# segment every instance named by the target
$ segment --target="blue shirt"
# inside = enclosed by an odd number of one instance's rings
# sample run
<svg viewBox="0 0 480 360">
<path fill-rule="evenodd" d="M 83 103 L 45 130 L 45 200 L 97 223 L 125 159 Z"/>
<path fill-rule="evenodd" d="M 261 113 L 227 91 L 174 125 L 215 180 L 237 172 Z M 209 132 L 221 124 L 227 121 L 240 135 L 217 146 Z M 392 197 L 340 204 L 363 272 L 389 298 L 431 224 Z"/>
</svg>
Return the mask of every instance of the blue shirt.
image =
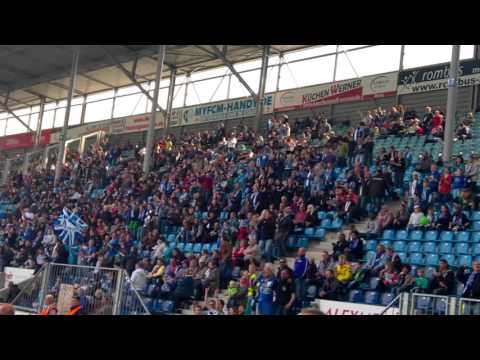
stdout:
<svg viewBox="0 0 480 360">
<path fill-rule="evenodd" d="M 274 295 L 278 280 L 273 275 L 268 278 L 267 278 L 262 274 L 259 279 L 258 282 L 258 298 L 259 302 L 264 302 L 273 303 L 274 299 Z"/>
<path fill-rule="evenodd" d="M 296 279 L 303 279 L 305 276 L 307 269 L 308 265 L 308 262 L 307 257 L 304 256 L 296 258 L 294 265 L 294 271 L 293 271 L 295 280 Z"/>
</svg>

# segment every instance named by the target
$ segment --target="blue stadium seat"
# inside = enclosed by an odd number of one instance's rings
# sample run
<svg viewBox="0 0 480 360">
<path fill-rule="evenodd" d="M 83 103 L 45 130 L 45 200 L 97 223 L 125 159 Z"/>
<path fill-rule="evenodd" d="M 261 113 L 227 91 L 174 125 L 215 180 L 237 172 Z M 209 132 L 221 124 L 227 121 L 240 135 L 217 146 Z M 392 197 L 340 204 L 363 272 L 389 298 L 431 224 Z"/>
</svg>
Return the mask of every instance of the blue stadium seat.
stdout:
<svg viewBox="0 0 480 360">
<path fill-rule="evenodd" d="M 329 229 L 336 230 L 340 229 L 343 225 L 343 221 L 339 218 L 335 218 L 332 222 L 329 228 Z"/>
<path fill-rule="evenodd" d="M 167 238 L 167 242 L 172 243 L 170 242 L 174 242 L 176 237 L 175 234 L 169 234 Z"/>
<path fill-rule="evenodd" d="M 322 220 L 325 219 L 327 214 L 325 213 L 327 212 L 319 211 L 317 214 L 317 216 L 318 220 Z"/>
<path fill-rule="evenodd" d="M 289 236 L 287 242 L 287 247 L 292 248 L 296 248 L 297 246 L 297 238 L 294 236 Z"/>
<path fill-rule="evenodd" d="M 452 243 L 448 242 L 444 242 L 446 243 L 441 243 L 439 246 L 439 253 L 442 254 L 451 254 L 453 249 L 453 247 Z"/>
<path fill-rule="evenodd" d="M 474 213 L 473 211 L 472 220 L 473 221 L 480 221 L 480 211 L 475 211 Z"/>
<path fill-rule="evenodd" d="M 218 243 L 213 243 L 210 248 L 210 253 L 214 253 L 212 252 L 217 251 L 219 250 L 219 246 Z"/>
<path fill-rule="evenodd" d="M 220 220 L 227 220 L 228 218 L 228 212 L 221 212 L 220 216 Z"/>
<path fill-rule="evenodd" d="M 369 283 L 368 288 L 372 290 L 376 289 L 380 280 L 379 277 L 371 277 L 369 281 Z"/>
<path fill-rule="evenodd" d="M 315 230 L 315 234 L 314 237 L 318 239 L 324 239 L 326 232 L 326 230 L 322 228 L 318 228 Z"/>
<path fill-rule="evenodd" d="M 363 293 L 361 290 L 352 290 L 349 292 L 348 299 L 349 302 L 360 303 L 364 302 L 364 298 Z"/>
<path fill-rule="evenodd" d="M 390 240 L 384 240 L 380 241 L 380 244 L 384 245 L 385 248 L 387 248 L 391 247 L 391 243 L 392 244 Z"/>
<path fill-rule="evenodd" d="M 297 245 L 299 248 L 302 247 L 306 249 L 308 248 L 309 242 L 308 238 L 306 237 L 299 237 L 297 243 Z"/>
<path fill-rule="evenodd" d="M 173 249 L 176 247 L 177 247 L 177 243 L 175 242 L 171 242 L 168 244 L 168 248 Z"/>
<path fill-rule="evenodd" d="M 421 241 L 423 238 L 423 231 L 419 230 L 415 230 L 410 232 L 409 239 L 415 241 Z"/>
<path fill-rule="evenodd" d="M 365 244 L 365 250 L 368 251 L 375 251 L 377 245 L 377 241 L 375 240 L 367 240 Z"/>
<path fill-rule="evenodd" d="M 304 229 L 304 236 L 309 237 L 314 237 L 315 232 L 315 228 L 311 227 L 309 227 Z"/>
<path fill-rule="evenodd" d="M 426 259 L 425 264 L 428 266 L 437 266 L 439 261 L 439 256 L 436 254 L 428 254 L 427 256 L 426 254 Z"/>
<path fill-rule="evenodd" d="M 384 306 L 386 306 L 390 304 L 394 299 L 395 298 L 395 294 L 391 293 L 383 293 L 381 296 L 380 300 L 380 304 Z"/>
<path fill-rule="evenodd" d="M 434 230 L 430 230 L 425 233 L 424 241 L 436 241 L 438 237 L 438 231 Z"/>
<path fill-rule="evenodd" d="M 178 250 L 182 251 L 183 252 L 185 247 L 185 243 L 178 243 L 177 246 Z"/>
<path fill-rule="evenodd" d="M 437 247 L 435 242 L 425 242 L 423 246 L 423 252 L 428 254 L 429 253 L 437 253 Z"/>
<path fill-rule="evenodd" d="M 406 230 L 398 230 L 396 234 L 396 239 L 399 240 L 406 240 L 408 237 L 408 231 Z"/>
<path fill-rule="evenodd" d="M 330 219 L 326 218 L 327 219 L 323 219 L 320 226 L 322 227 L 320 228 L 329 229 L 331 227 L 332 221 Z"/>
<path fill-rule="evenodd" d="M 464 231 L 460 231 L 462 232 L 458 232 L 455 237 L 455 240 L 459 242 L 469 242 L 470 238 L 470 232 Z"/>
<path fill-rule="evenodd" d="M 424 296 L 419 296 L 421 297 L 416 297 L 415 306 L 415 307 L 417 310 L 421 310 L 425 312 L 428 312 L 430 308 L 431 304 L 431 300 L 432 298 Z"/>
<path fill-rule="evenodd" d="M 203 244 L 202 248 L 202 252 L 206 250 L 206 251 L 210 252 L 211 245 L 207 243 L 208 244 Z"/>
<path fill-rule="evenodd" d="M 383 234 L 382 235 L 382 239 L 387 240 L 394 240 L 395 236 L 395 231 L 393 230 L 384 230 Z"/>
<path fill-rule="evenodd" d="M 172 301 L 166 300 L 162 302 L 161 311 L 161 312 L 165 314 L 169 314 L 173 312 L 174 306 L 174 302 Z"/>
<path fill-rule="evenodd" d="M 475 244 L 472 248 L 472 255 L 476 256 L 480 255 L 480 243 Z"/>
<path fill-rule="evenodd" d="M 407 263 L 407 261 L 408 257 L 406 252 L 397 252 L 398 257 L 399 256 L 402 263 Z"/>
<path fill-rule="evenodd" d="M 365 303 L 373 305 L 377 305 L 379 302 L 379 293 L 375 291 L 367 291 L 365 294 Z"/>
<path fill-rule="evenodd" d="M 453 232 L 449 231 L 442 231 L 440 236 L 439 240 L 445 242 L 453 241 Z"/>
<path fill-rule="evenodd" d="M 474 243 L 480 243 L 480 232 L 474 232 L 472 236 L 471 241 Z"/>
<path fill-rule="evenodd" d="M 424 261 L 423 256 L 421 253 L 411 253 L 409 257 L 409 263 L 413 264 L 414 265 L 424 265 Z"/>
<path fill-rule="evenodd" d="M 447 255 L 443 255 L 442 258 L 446 260 L 448 262 L 449 266 L 456 267 L 457 265 L 455 256 L 453 254 L 449 254 Z"/>
<path fill-rule="evenodd" d="M 457 266 L 463 266 L 469 268 L 471 268 L 472 264 L 472 256 L 468 255 L 461 255 L 457 257 Z"/>
<path fill-rule="evenodd" d="M 457 243 L 455 247 L 455 251 L 457 255 L 466 255 L 470 254 L 470 250 L 469 245 L 468 243 Z"/>
<path fill-rule="evenodd" d="M 480 221 L 474 221 L 473 224 L 473 230 L 476 231 L 480 231 Z"/>
<path fill-rule="evenodd" d="M 202 249 L 202 244 L 200 243 L 196 243 L 193 247 L 193 253 L 201 253 Z"/>
<path fill-rule="evenodd" d="M 203 220 L 207 220 L 208 218 L 208 212 L 203 212 L 202 214 L 202 218 Z"/>
<path fill-rule="evenodd" d="M 393 250 L 396 252 L 405 252 L 406 247 L 406 243 L 403 241 L 395 241 L 393 244 Z"/>
<path fill-rule="evenodd" d="M 187 243 L 185 246 L 184 250 L 183 252 L 187 253 L 191 253 L 193 250 L 193 243 Z"/>
<path fill-rule="evenodd" d="M 365 255 L 365 257 L 366 261 L 367 261 L 373 257 L 374 255 L 375 257 L 376 252 L 374 251 L 367 251 Z"/>
<path fill-rule="evenodd" d="M 413 241 L 413 242 L 408 243 L 408 247 L 407 249 L 409 253 L 416 253 L 421 251 L 421 243 L 417 241 Z"/>
</svg>

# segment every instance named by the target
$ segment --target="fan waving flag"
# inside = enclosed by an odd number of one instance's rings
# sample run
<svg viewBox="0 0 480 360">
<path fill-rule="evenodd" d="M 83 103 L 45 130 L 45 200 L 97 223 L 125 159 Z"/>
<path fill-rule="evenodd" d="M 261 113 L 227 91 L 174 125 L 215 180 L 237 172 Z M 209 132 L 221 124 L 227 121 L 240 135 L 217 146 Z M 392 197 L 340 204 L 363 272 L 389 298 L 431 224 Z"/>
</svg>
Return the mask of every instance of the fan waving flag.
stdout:
<svg viewBox="0 0 480 360">
<path fill-rule="evenodd" d="M 69 246 L 73 246 L 75 244 L 75 240 L 82 241 L 84 238 L 83 232 L 88 226 L 80 217 L 77 213 L 71 212 L 65 208 L 62 213 L 54 223 L 54 228 L 55 232 L 64 243 Z"/>
</svg>

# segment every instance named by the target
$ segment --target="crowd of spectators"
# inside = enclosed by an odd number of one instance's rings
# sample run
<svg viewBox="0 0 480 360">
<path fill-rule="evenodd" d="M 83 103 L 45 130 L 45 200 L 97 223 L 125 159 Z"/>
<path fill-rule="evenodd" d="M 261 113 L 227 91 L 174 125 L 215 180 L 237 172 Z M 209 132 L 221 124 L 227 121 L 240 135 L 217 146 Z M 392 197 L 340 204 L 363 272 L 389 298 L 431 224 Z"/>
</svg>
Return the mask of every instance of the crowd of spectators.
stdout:
<svg viewBox="0 0 480 360">
<path fill-rule="evenodd" d="M 172 301 L 176 309 L 194 301 L 194 313 L 223 314 L 290 314 L 299 310 L 308 296 L 331 299 L 344 297 L 346 289 L 359 285 L 373 275 L 380 276 L 383 289 L 423 283 L 422 277 L 408 278 L 405 267 L 390 249 L 377 248 L 377 255 L 362 265 L 364 239 L 378 236 L 384 229 L 429 227 L 462 230 L 470 225 L 458 212 L 478 209 L 478 202 L 473 201 L 478 170 L 473 162 L 466 165 L 461 161 L 441 174 L 432 160 L 418 170 L 426 176 L 422 182 L 416 174 L 406 189 L 403 180 L 406 169 L 414 163 L 409 151 L 383 150 L 375 158 L 373 152 L 375 136 L 408 133 L 412 125 L 422 128 L 424 133 L 438 133 L 443 122 L 441 113 L 428 111 L 420 122 L 413 113 L 398 107 L 387 114 L 382 109 L 372 112 L 346 134 L 335 134 L 324 113 L 307 121 L 296 121 L 292 126 L 286 115 L 269 120 L 267 137 L 257 136 L 245 125 L 228 132 L 223 123 L 215 130 L 160 139 L 154 145 L 152 171 L 144 176 L 141 166 L 144 152 L 141 144 L 115 145 L 107 141 L 94 145 L 83 156 L 69 151 L 58 186 L 53 185 L 54 171 L 51 167 L 31 166 L 27 173 L 11 173 L 0 200 L 16 204 L 16 211 L 0 220 L 0 267 L 13 266 L 38 270 L 46 262 L 64 263 L 124 269 L 128 273 L 133 287 L 144 297 Z M 331 254 L 324 253 L 319 264 L 307 258 L 305 248 L 300 248 L 292 270 L 286 264 L 288 236 L 294 231 L 319 225 L 318 212 L 332 213 L 346 224 L 370 216 L 369 232 L 363 235 L 352 229 L 345 237 L 342 233 Z M 52 225 L 65 208 L 79 215 L 88 226 L 81 241 L 69 247 L 55 234 Z M 458 208 L 449 220 L 432 215 L 435 207 L 456 200 Z M 395 216 L 384 204 L 386 200 L 403 198 L 407 200 Z M 173 244 L 201 244 L 200 252 L 182 250 Z M 223 290 L 228 295 L 227 302 L 217 298 Z M 435 276 L 442 276 L 447 270 L 441 268 Z M 166 235 L 174 231 L 174 238 L 171 242 Z M 273 263 L 278 263 L 279 269 L 275 275 Z M 340 176 L 340 168 L 346 168 L 345 176 Z M 377 169 L 371 173 L 371 165 Z"/>
</svg>

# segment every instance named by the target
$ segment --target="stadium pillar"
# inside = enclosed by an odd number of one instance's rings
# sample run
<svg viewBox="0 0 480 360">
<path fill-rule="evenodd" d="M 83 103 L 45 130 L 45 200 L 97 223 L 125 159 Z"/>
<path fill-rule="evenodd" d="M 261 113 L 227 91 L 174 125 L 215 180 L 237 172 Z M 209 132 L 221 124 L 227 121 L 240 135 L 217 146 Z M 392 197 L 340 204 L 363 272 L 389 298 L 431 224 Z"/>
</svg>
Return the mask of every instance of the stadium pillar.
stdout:
<svg viewBox="0 0 480 360">
<path fill-rule="evenodd" d="M 257 98 L 257 103 L 255 125 L 255 133 L 259 134 L 258 133 L 262 119 L 263 115 L 264 100 L 265 94 L 266 82 L 268 70 L 268 63 L 270 52 L 270 45 L 265 45 L 263 49 L 262 62 L 261 68 L 259 88 Z"/>
<path fill-rule="evenodd" d="M 279 57 L 279 61 L 277 77 L 276 86 L 276 91 L 278 92 L 280 88 L 281 72 L 281 71 L 283 64 L 284 60 L 284 56 L 283 53 L 280 53 Z"/>
<path fill-rule="evenodd" d="M 153 145 L 154 140 L 156 119 L 158 102 L 160 83 L 161 76 L 163 68 L 164 61 L 166 49 L 166 45 L 159 45 L 158 54 L 156 73 L 155 84 L 152 105 L 152 109 L 151 114 L 149 120 L 149 125 L 147 134 L 146 149 L 144 159 L 143 170 L 145 174 L 149 173 L 151 165 Z"/>
<path fill-rule="evenodd" d="M 170 70 L 170 80 L 167 98 L 167 102 L 166 115 L 164 118 L 163 131 L 163 136 L 165 137 L 168 133 L 168 128 L 170 125 L 170 121 L 172 112 L 172 108 L 174 95 L 176 76 L 176 69 L 177 68 L 173 67 Z"/>
<path fill-rule="evenodd" d="M 479 106 L 479 100 L 480 94 L 479 96 L 480 90 L 479 91 L 480 85 L 475 85 L 473 88 L 473 93 L 472 110 L 474 113 L 478 111 L 477 110 Z M 476 60 L 480 60 L 480 45 L 475 45 L 474 48 L 474 57 Z"/>
<path fill-rule="evenodd" d="M 44 111 L 45 99 L 46 98 L 42 97 L 40 103 L 39 114 L 37 124 L 35 140 L 35 149 L 37 149 L 40 143 L 42 127 Z"/>
<path fill-rule="evenodd" d="M 457 89 L 458 71 L 459 63 L 460 45 L 452 45 L 452 55 L 449 74 L 448 85 L 447 108 L 444 136 L 443 161 L 445 162 L 449 162 L 452 155 L 452 151 L 454 134 L 454 129 L 456 112 L 457 94 Z"/>
<path fill-rule="evenodd" d="M 55 171 L 54 186 L 57 186 L 59 180 L 62 174 L 64 158 L 65 156 L 65 146 L 68 126 L 70 114 L 73 95 L 75 87 L 76 79 L 78 68 L 79 53 L 77 49 L 75 49 L 73 55 L 72 65 L 70 78 L 70 82 L 68 92 L 67 104 L 64 121 L 64 125 L 60 137 L 60 143 L 58 156 L 56 164 Z"/>
</svg>

